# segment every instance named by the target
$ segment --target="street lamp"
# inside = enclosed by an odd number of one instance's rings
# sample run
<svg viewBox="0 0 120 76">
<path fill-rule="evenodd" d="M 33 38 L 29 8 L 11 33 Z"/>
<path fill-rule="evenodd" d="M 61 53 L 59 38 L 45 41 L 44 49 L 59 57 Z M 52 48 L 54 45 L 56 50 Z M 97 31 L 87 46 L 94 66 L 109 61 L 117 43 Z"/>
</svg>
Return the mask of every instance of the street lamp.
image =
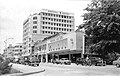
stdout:
<svg viewBox="0 0 120 76">
<path fill-rule="evenodd" d="M 5 48 L 7 48 L 7 41 L 10 39 L 15 39 L 13 38 L 8 38 L 4 41 L 5 45 Z"/>
</svg>

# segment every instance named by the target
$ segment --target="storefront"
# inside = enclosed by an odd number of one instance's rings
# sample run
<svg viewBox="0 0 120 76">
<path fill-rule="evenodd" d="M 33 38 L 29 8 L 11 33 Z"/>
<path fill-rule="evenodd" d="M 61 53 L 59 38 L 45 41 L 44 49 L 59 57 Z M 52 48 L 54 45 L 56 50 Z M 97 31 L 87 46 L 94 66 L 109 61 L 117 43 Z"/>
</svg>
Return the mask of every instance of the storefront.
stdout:
<svg viewBox="0 0 120 76">
<path fill-rule="evenodd" d="M 56 59 L 67 58 L 73 62 L 75 62 L 78 57 L 82 57 L 83 55 L 83 46 L 84 48 L 83 43 L 83 32 L 79 31 L 71 33 L 67 34 L 59 33 L 56 35 L 52 35 L 54 36 L 49 37 L 42 41 L 43 42 L 37 43 L 39 44 L 35 46 L 40 53 L 39 55 L 40 55 L 41 62 L 51 62 L 51 60 Z"/>
</svg>

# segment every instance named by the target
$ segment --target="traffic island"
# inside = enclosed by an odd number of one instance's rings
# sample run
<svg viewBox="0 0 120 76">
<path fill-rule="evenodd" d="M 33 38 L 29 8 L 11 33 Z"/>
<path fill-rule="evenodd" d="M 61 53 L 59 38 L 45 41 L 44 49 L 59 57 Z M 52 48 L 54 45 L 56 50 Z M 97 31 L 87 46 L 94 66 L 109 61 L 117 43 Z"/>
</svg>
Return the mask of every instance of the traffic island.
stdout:
<svg viewBox="0 0 120 76">
<path fill-rule="evenodd" d="M 3 75 L 1 76 L 19 76 L 30 75 L 44 72 L 46 70 L 39 67 L 35 67 L 26 65 L 18 64 L 13 64 L 12 68 L 13 68 L 20 71 L 20 73 L 9 74 Z"/>
</svg>

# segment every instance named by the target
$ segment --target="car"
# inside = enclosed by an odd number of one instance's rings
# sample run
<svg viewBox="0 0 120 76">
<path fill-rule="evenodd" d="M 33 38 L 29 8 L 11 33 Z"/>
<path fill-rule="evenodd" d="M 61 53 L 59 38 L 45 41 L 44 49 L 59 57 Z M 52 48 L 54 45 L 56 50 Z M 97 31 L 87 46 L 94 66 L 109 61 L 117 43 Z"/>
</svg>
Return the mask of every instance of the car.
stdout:
<svg viewBox="0 0 120 76">
<path fill-rule="evenodd" d="M 91 65 L 100 66 L 105 66 L 106 64 L 105 60 L 104 62 L 102 58 L 98 57 L 91 57 L 89 58 Z"/>
<path fill-rule="evenodd" d="M 77 65 L 81 64 L 82 65 L 89 65 L 90 66 L 91 65 L 88 59 L 87 61 L 85 58 L 77 58 L 75 64 Z"/>
<path fill-rule="evenodd" d="M 113 61 L 113 65 L 117 65 L 115 66 L 119 68 L 120 66 L 120 56 L 117 60 Z"/>
<path fill-rule="evenodd" d="M 60 60 L 59 59 L 55 59 L 51 61 L 53 62 L 51 63 L 56 64 L 54 63 L 59 64 L 60 62 Z"/>
<path fill-rule="evenodd" d="M 85 61 L 85 59 L 83 58 L 77 58 L 75 64 L 77 65 L 81 64 L 82 66 Z"/>
<path fill-rule="evenodd" d="M 70 65 L 71 64 L 71 60 L 70 60 L 67 58 L 61 58 L 60 60 L 60 64 L 66 64 Z"/>
</svg>

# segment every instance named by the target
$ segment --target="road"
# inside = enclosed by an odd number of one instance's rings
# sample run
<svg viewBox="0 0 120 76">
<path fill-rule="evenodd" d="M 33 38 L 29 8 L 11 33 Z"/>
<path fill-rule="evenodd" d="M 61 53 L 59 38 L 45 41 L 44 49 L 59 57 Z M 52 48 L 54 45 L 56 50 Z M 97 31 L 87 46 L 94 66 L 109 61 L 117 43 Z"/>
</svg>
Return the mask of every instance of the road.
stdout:
<svg viewBox="0 0 120 76">
<path fill-rule="evenodd" d="M 84 66 L 78 65 L 78 66 L 74 64 L 70 65 L 63 65 L 59 64 L 43 63 L 45 64 L 40 64 L 39 68 L 40 67 L 45 69 L 44 76 L 120 76 L 120 68 L 116 68 L 115 66 L 110 66 L 108 65 L 104 67 L 105 66 Z M 39 76 L 41 75 L 37 75 L 35 76 Z"/>
</svg>

